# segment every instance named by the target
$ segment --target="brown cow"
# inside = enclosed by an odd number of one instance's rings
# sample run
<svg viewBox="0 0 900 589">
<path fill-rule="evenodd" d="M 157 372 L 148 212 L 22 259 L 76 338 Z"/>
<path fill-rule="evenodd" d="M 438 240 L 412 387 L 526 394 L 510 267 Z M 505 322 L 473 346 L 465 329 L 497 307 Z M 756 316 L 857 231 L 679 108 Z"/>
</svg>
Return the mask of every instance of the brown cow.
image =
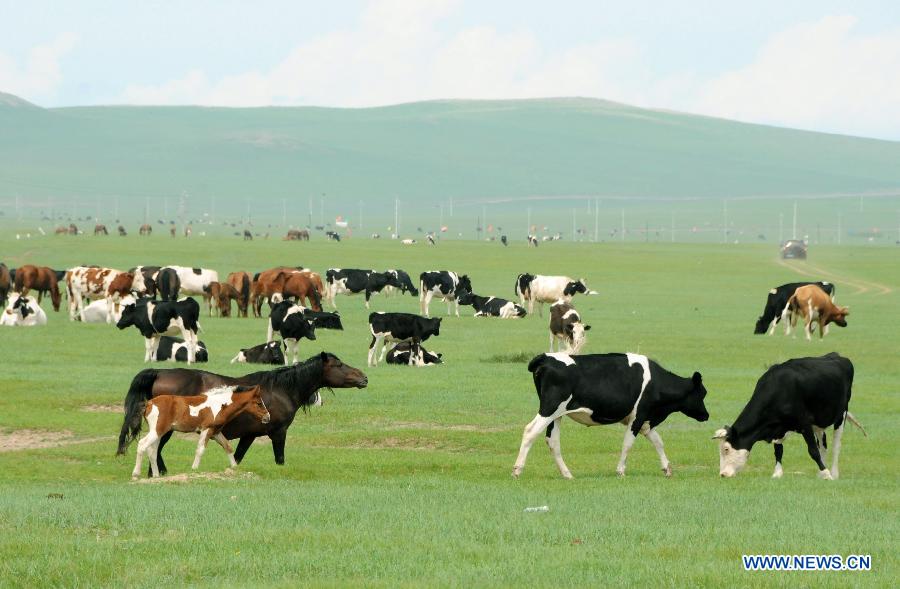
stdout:
<svg viewBox="0 0 900 589">
<path fill-rule="evenodd" d="M 846 317 L 850 310 L 846 307 L 839 307 L 834 304 L 828 294 L 817 285 L 811 284 L 797 288 L 788 301 L 788 307 L 790 314 L 790 327 L 795 327 L 798 315 L 802 315 L 805 323 L 806 340 L 811 340 L 811 328 L 813 321 L 817 321 L 821 340 L 824 337 L 827 325 L 832 322 L 842 327 L 847 327 Z"/>
<path fill-rule="evenodd" d="M 8 293 L 11 287 L 11 282 L 10 273 L 6 264 L 0 262 L 0 307 L 5 307 L 7 303 Z"/>
<path fill-rule="evenodd" d="M 240 296 L 237 300 L 238 312 L 238 317 L 248 317 L 248 305 L 250 297 L 251 283 L 250 275 L 247 272 L 241 271 L 230 273 L 227 278 L 227 283 L 233 287 L 238 292 Z"/>
<path fill-rule="evenodd" d="M 213 283 L 219 286 L 216 300 L 219 312 L 222 317 L 230 317 L 231 309 L 231 301 L 234 300 L 238 305 L 240 316 L 240 310 L 242 297 L 240 292 L 233 286 L 227 283 Z"/>
<path fill-rule="evenodd" d="M 21 267 L 16 270 L 15 281 L 15 290 L 23 296 L 27 296 L 29 290 L 33 289 L 38 292 L 38 303 L 40 303 L 43 294 L 49 292 L 54 311 L 59 311 L 61 299 L 59 288 L 58 288 L 56 272 L 48 267 L 39 267 L 29 264 Z"/>
<path fill-rule="evenodd" d="M 110 283 L 107 290 L 107 298 L 108 304 L 113 304 L 112 312 L 115 314 L 114 317 L 118 317 L 120 313 L 121 300 L 132 293 L 134 278 L 134 273 L 130 272 L 122 272 L 114 277 Z"/>
<path fill-rule="evenodd" d="M 105 225 L 103 224 L 96 224 L 94 230 L 94 236 L 102 235 L 106 236 L 108 235 L 108 231 Z"/>
<path fill-rule="evenodd" d="M 149 224 L 144 223 L 146 224 L 141 225 L 139 229 L 139 235 L 142 236 L 150 236 L 152 233 L 153 227 Z"/>
</svg>

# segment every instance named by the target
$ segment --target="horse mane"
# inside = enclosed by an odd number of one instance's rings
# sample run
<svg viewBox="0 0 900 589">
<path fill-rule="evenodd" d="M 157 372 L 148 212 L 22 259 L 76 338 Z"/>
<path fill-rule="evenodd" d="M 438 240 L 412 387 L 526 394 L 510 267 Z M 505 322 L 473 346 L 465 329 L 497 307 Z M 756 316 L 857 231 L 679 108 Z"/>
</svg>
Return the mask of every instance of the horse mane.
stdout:
<svg viewBox="0 0 900 589">
<path fill-rule="evenodd" d="M 316 393 L 321 386 L 324 367 L 324 361 L 320 353 L 298 364 L 249 374 L 243 378 L 260 385 L 265 389 L 273 390 L 278 389 L 283 391 L 304 410 L 314 402 Z"/>
</svg>

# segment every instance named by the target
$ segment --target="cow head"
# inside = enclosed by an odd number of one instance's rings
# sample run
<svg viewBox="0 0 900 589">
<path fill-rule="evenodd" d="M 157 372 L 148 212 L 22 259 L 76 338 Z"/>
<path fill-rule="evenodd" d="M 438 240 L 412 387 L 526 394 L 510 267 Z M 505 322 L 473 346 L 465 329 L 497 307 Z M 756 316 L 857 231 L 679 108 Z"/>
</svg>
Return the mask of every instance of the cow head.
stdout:
<svg viewBox="0 0 900 589">
<path fill-rule="evenodd" d="M 757 321 L 754 330 L 754 334 L 763 334 L 767 332 L 769 327 L 771 323 L 771 320 L 767 321 L 764 316 L 760 316 Z"/>
<path fill-rule="evenodd" d="M 563 295 L 570 297 L 577 293 L 587 293 L 588 290 L 582 279 L 577 281 L 569 282 L 565 287 L 563 291 Z"/>
<path fill-rule="evenodd" d="M 709 419 L 709 414 L 705 406 L 704 401 L 707 392 L 702 382 L 702 375 L 698 372 L 694 372 L 689 384 L 689 389 L 681 400 L 680 411 L 687 416 L 703 423 Z"/>
<path fill-rule="evenodd" d="M 564 327 L 567 339 L 572 342 L 572 351 L 569 353 L 578 354 L 586 341 L 585 331 L 592 329 L 590 325 L 584 325 L 579 321 L 567 323 Z"/>
<path fill-rule="evenodd" d="M 734 428 L 727 426 L 716 431 L 712 439 L 719 440 L 720 466 L 720 476 L 728 478 L 735 476 L 746 464 L 749 457 L 750 449 L 744 449 L 736 448 L 734 440 L 736 439 Z"/>
<path fill-rule="evenodd" d="M 846 327 L 847 325 L 846 317 L 849 315 L 849 307 L 838 307 L 833 313 L 830 321 L 842 327 Z"/>
<path fill-rule="evenodd" d="M 123 305 L 120 317 L 116 324 L 117 328 L 124 329 L 135 324 L 135 319 L 137 312 L 135 303 Z"/>
<path fill-rule="evenodd" d="M 13 313 L 20 313 L 23 320 L 30 314 L 35 313 L 29 306 L 30 301 L 27 297 L 19 296 L 15 301 L 12 306 Z"/>
<path fill-rule="evenodd" d="M 391 273 L 394 274 L 400 286 L 402 292 L 409 292 L 413 296 L 419 296 L 419 291 L 413 284 L 409 275 L 405 272 L 396 270 L 392 270 Z"/>
<path fill-rule="evenodd" d="M 459 276 L 459 281 L 456 290 L 457 293 L 466 292 L 472 292 L 472 287 L 470 279 L 467 275 Z"/>
<path fill-rule="evenodd" d="M 466 306 L 467 305 L 474 305 L 474 293 L 469 291 L 465 291 L 460 295 L 456 298 L 458 304 Z"/>
<path fill-rule="evenodd" d="M 277 341 L 271 341 L 264 345 L 264 349 L 260 356 L 260 362 L 265 363 L 269 363 L 281 365 L 284 364 L 284 356 Z"/>
<path fill-rule="evenodd" d="M 425 329 L 423 335 L 430 334 L 436 336 L 440 336 L 439 332 L 442 318 L 432 318 L 428 319 L 425 319 L 423 326 Z"/>
</svg>

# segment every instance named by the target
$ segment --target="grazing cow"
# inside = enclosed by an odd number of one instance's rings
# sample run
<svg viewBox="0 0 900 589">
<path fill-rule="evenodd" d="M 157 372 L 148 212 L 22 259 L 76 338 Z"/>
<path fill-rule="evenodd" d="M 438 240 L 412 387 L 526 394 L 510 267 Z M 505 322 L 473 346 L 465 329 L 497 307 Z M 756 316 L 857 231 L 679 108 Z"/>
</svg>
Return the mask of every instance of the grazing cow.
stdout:
<svg viewBox="0 0 900 589">
<path fill-rule="evenodd" d="M 289 364 L 288 356 L 292 356 L 294 365 L 299 361 L 299 340 L 303 338 L 315 340 L 315 327 L 312 322 L 303 316 L 303 308 L 289 301 L 283 301 L 273 306 L 269 318 L 267 333 L 267 341 L 272 341 L 275 332 L 279 333 L 285 345 L 285 365 Z"/>
<path fill-rule="evenodd" d="M 720 441 L 720 477 L 732 477 L 745 466 L 753 445 L 760 441 L 774 443 L 775 467 L 772 478 L 783 477 L 783 441 L 788 432 L 798 432 L 803 436 L 810 456 L 819 468 L 819 477 L 828 480 L 839 478 L 838 463 L 845 417 L 862 430 L 862 427 L 848 411 L 855 368 L 850 360 L 833 352 L 820 357 L 795 358 L 771 367 L 760 377 L 749 401 L 732 426 L 719 429 L 712 438 Z M 825 431 L 829 426 L 833 427 L 831 471 L 824 465 Z"/>
<path fill-rule="evenodd" d="M 134 304 L 124 306 L 121 317 L 116 324 L 120 330 L 134 325 L 145 338 L 145 362 L 151 361 L 156 355 L 160 338 L 164 335 L 180 335 L 188 346 L 188 363 L 194 363 L 199 327 L 199 305 L 192 297 L 181 301 L 170 301 L 160 302 L 147 298 L 141 298 Z"/>
<path fill-rule="evenodd" d="M 835 294 L 835 286 L 828 282 L 795 282 L 781 285 L 769 291 L 764 311 L 758 319 L 753 334 L 765 334 L 772 335 L 779 321 L 784 321 L 785 334 L 789 334 L 789 322 L 785 320 L 788 314 L 788 301 L 797 288 L 813 284 L 817 285 L 829 295 L 833 302 Z"/>
<path fill-rule="evenodd" d="M 833 322 L 842 327 L 847 327 L 846 317 L 850 314 L 848 307 L 839 307 L 834 304 L 828 294 L 817 285 L 808 285 L 797 288 L 787 303 L 790 315 L 790 328 L 795 326 L 798 314 L 803 317 L 805 324 L 805 333 L 807 341 L 811 340 L 811 328 L 814 320 L 818 323 L 820 339 L 824 337 L 827 325 Z"/>
<path fill-rule="evenodd" d="M 459 305 L 472 305 L 475 310 L 474 317 L 483 317 L 519 318 L 526 316 L 526 310 L 513 302 L 504 299 L 493 297 L 482 297 L 466 291 L 457 298 Z"/>
<path fill-rule="evenodd" d="M 76 313 L 84 323 L 84 300 L 106 299 L 108 312 L 108 322 L 112 323 L 112 314 L 121 297 L 133 290 L 134 273 L 124 273 L 118 270 L 107 268 L 80 266 L 68 269 L 66 278 L 69 301 L 69 310 L 70 320 L 75 320 Z M 122 274 L 129 275 L 132 284 L 129 286 L 117 278 Z M 118 283 L 117 289 L 111 292 L 110 288 L 114 282 Z"/>
<path fill-rule="evenodd" d="M 305 318 L 311 321 L 316 328 L 326 329 L 343 330 L 343 328 L 340 316 L 338 312 L 315 311 L 308 308 L 303 308 L 303 314 Z"/>
<path fill-rule="evenodd" d="M 426 236 L 426 240 L 429 244 L 433 246 L 436 245 L 435 239 L 433 235 L 429 234 L 427 235 Z"/>
<path fill-rule="evenodd" d="M 142 236 L 150 236 L 152 233 L 153 227 L 149 224 L 144 223 L 146 224 L 141 225 L 139 229 L 139 235 Z"/>
<path fill-rule="evenodd" d="M 24 296 L 28 295 L 30 290 L 34 290 L 38 292 L 37 301 L 39 304 L 42 299 L 42 295 L 49 292 L 54 311 L 59 311 L 61 300 L 58 284 L 58 277 L 57 272 L 48 267 L 39 267 L 30 264 L 22 266 L 15 270 L 14 280 L 15 290 Z"/>
<path fill-rule="evenodd" d="M 566 276 L 552 276 L 521 274 L 516 278 L 515 292 L 520 298 L 520 303 L 524 304 L 528 300 L 528 313 L 533 314 L 534 301 L 538 301 L 539 316 L 542 316 L 542 307 L 545 302 L 553 303 L 561 299 L 568 303 L 577 292 L 592 295 L 599 294 L 595 291 L 588 289 L 583 279 L 575 280 Z"/>
<path fill-rule="evenodd" d="M 94 230 L 94 236 L 102 235 L 107 236 L 108 236 L 108 231 L 105 225 L 103 224 L 96 224 Z"/>
<path fill-rule="evenodd" d="M 250 297 L 251 281 L 250 275 L 247 272 L 241 271 L 230 273 L 227 277 L 227 282 L 239 293 L 240 297 L 237 301 L 238 311 L 238 316 L 247 318 L 248 314 L 248 305 Z"/>
<path fill-rule="evenodd" d="M 401 239 L 401 244 L 406 245 L 413 245 L 417 243 L 417 240 L 413 239 L 403 239 L 402 241 Z"/>
<path fill-rule="evenodd" d="M 241 349 L 237 355 L 231 361 L 231 363 L 248 363 L 271 364 L 281 365 L 286 364 L 284 356 L 281 350 L 281 344 L 276 341 L 269 341 L 269 342 L 245 349 Z"/>
<path fill-rule="evenodd" d="M 512 474 L 517 478 L 524 468 L 530 447 L 541 432 L 545 432 L 547 442 L 560 473 L 566 479 L 573 478 L 561 455 L 560 436 L 561 418 L 566 415 L 585 426 L 603 425 L 621 422 L 627 426 L 616 473 L 624 477 L 627 455 L 637 435 L 641 433 L 651 441 L 657 450 L 665 477 L 671 477 L 672 469 L 663 447 L 663 441 L 655 428 L 671 414 L 677 412 L 702 422 L 710 418 L 703 401 L 707 393 L 698 371 L 690 379 L 677 376 L 643 355 L 615 353 L 572 356 L 562 353 L 537 355 L 528 365 L 539 397 L 539 412 L 525 428 L 519 453 Z"/>
<path fill-rule="evenodd" d="M 442 363 L 442 354 L 428 351 L 418 343 L 402 342 L 391 348 L 386 357 L 386 363 L 391 364 L 414 366 L 418 367 Z"/>
<path fill-rule="evenodd" d="M 293 229 L 288 231 L 286 236 L 285 236 L 284 240 L 295 241 L 309 241 L 309 232 L 306 230 L 295 230 Z"/>
<path fill-rule="evenodd" d="M 84 323 L 107 323 L 108 312 L 108 308 L 106 300 L 97 300 L 84 307 Z M 121 309 L 128 304 L 132 304 L 136 301 L 133 295 L 129 294 L 121 298 L 118 305 L 114 305 L 113 314 L 113 320 L 117 322 L 121 316 Z M 76 320 L 80 320 L 80 316 L 76 315 Z"/>
<path fill-rule="evenodd" d="M 8 294 L 13 284 L 13 280 L 9 270 L 5 263 L 0 262 L 0 306 L 5 306 L 8 298 Z"/>
<path fill-rule="evenodd" d="M 77 227 L 74 223 L 70 223 L 70 224 L 68 228 L 68 234 L 71 235 L 77 235 L 80 233 Z"/>
<path fill-rule="evenodd" d="M 228 423 L 243 412 L 265 424 L 269 423 L 270 415 L 263 400 L 261 388 L 257 385 L 249 389 L 232 386 L 214 388 L 199 396 L 161 395 L 147 401 L 143 416 L 148 424 L 149 431 L 138 443 L 135 467 L 131 478 L 136 479 L 140 476 L 143 453 L 147 453 L 153 477 L 160 477 L 157 459 L 158 450 L 162 439 L 173 430 L 184 432 L 199 432 L 200 436 L 192 466 L 193 471 L 198 468 L 209 439 L 213 439 L 222 446 L 228 456 L 232 468 L 237 466 L 237 460 L 228 440 L 221 432 Z"/>
<path fill-rule="evenodd" d="M 332 241 L 340 242 L 341 239 L 339 234 L 333 231 L 328 231 L 327 230 L 326 235 L 329 240 L 334 240 Z"/>
<path fill-rule="evenodd" d="M 464 292 L 472 292 L 472 287 L 468 276 L 449 271 L 428 271 L 420 274 L 420 313 L 429 318 L 429 308 L 431 299 L 436 295 L 446 302 L 448 307 L 448 317 L 451 313 L 451 304 L 455 304 L 455 313 L 459 318 L 459 305 L 456 298 Z"/>
<path fill-rule="evenodd" d="M 248 230 L 244 230 L 243 233 L 243 238 L 245 241 L 249 240 L 253 240 L 253 236 L 251 232 Z"/>
<path fill-rule="evenodd" d="M 231 313 L 231 303 L 233 299 L 239 306 L 242 299 L 241 295 L 231 284 L 225 283 L 212 283 L 218 285 L 218 292 L 215 299 L 217 308 L 221 317 L 230 317 Z"/>
<path fill-rule="evenodd" d="M 46 314 L 33 297 L 29 298 L 15 292 L 10 298 L 9 302 L 0 318 L 0 325 L 9 326 L 33 326 L 46 325 L 47 321 Z"/>
<path fill-rule="evenodd" d="M 553 352 L 555 340 L 558 352 L 563 351 L 569 354 L 579 354 L 586 340 L 585 331 L 590 330 L 592 326 L 583 324 L 577 310 L 567 302 L 560 300 L 552 304 L 550 311 L 550 344 L 549 351 Z M 566 350 L 561 350 L 562 343 L 566 343 Z"/>
<path fill-rule="evenodd" d="M 159 362 L 166 361 L 187 362 L 188 354 L 188 346 L 182 338 L 164 336 L 160 338 L 159 346 L 156 351 L 155 360 Z M 197 345 L 195 359 L 196 362 L 208 362 L 208 350 L 204 342 L 198 340 Z"/>
<path fill-rule="evenodd" d="M 124 226 L 120 225 L 118 227 L 118 235 L 122 237 L 123 237 L 127 236 L 127 232 Z"/>
<path fill-rule="evenodd" d="M 441 318 L 427 318 L 407 313 L 394 313 L 374 312 L 369 315 L 369 326 L 372 337 L 368 354 L 368 366 L 377 366 L 378 360 L 378 347 L 381 346 L 381 360 L 383 360 L 386 353 L 386 343 L 403 342 L 421 343 L 433 335 L 439 337 Z"/>
<path fill-rule="evenodd" d="M 538 247 L 539 243 L 538 239 L 536 236 L 532 235 L 527 235 L 527 239 L 529 246 Z"/>
<path fill-rule="evenodd" d="M 389 283 L 383 288 L 382 293 L 386 296 L 392 295 L 399 290 L 400 294 L 408 292 L 413 296 L 418 296 L 419 292 L 414 286 L 408 273 L 400 269 L 389 269 L 385 272 L 394 276 L 396 282 L 400 283 L 400 288 L 398 289 Z"/>
</svg>

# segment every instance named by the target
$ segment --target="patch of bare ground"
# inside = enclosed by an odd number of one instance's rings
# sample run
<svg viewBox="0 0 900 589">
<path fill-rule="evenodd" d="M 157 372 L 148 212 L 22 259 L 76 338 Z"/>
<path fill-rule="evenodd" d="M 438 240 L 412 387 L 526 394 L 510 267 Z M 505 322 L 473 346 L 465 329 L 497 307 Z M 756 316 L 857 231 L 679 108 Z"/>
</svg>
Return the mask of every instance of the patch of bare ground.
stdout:
<svg viewBox="0 0 900 589">
<path fill-rule="evenodd" d="M 109 436 L 86 438 L 78 438 L 69 430 L 57 431 L 21 429 L 23 430 L 4 431 L 0 432 L 0 452 L 10 452 L 37 449 L 51 448 L 109 440 L 115 436 Z"/>
<path fill-rule="evenodd" d="M 420 451 L 433 451 L 438 450 L 459 452 L 467 449 L 458 445 L 439 440 L 416 438 L 407 438 L 392 436 L 376 439 L 369 438 L 356 440 L 342 444 L 315 445 L 316 448 L 373 450 L 392 449 Z"/>
<path fill-rule="evenodd" d="M 218 472 L 194 472 L 184 473 L 154 478 L 140 478 L 131 482 L 138 484 L 167 484 L 171 483 L 182 484 L 199 481 L 214 480 L 260 480 L 259 475 L 251 472 L 242 472 L 229 468 L 224 471 Z"/>
<path fill-rule="evenodd" d="M 414 429 L 436 431 L 459 431 L 489 433 L 495 433 L 509 430 L 509 427 L 487 426 L 472 424 L 442 424 L 427 422 L 403 421 L 384 422 L 381 426 L 385 429 Z"/>
<path fill-rule="evenodd" d="M 125 412 L 122 405 L 112 404 L 103 405 L 101 404 L 92 404 L 81 407 L 81 411 L 103 413 L 117 413 L 121 414 Z"/>
</svg>

